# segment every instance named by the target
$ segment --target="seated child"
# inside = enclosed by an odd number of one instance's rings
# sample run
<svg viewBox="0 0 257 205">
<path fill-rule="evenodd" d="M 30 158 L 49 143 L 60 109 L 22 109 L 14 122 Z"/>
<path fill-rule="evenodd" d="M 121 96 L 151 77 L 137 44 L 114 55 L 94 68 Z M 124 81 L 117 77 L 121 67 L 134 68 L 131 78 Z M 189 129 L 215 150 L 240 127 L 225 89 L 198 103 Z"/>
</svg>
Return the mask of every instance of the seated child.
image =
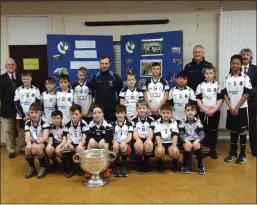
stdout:
<svg viewBox="0 0 257 205">
<path fill-rule="evenodd" d="M 182 120 L 180 121 L 179 128 L 179 136 L 183 144 L 184 151 L 183 156 L 183 161 L 182 172 L 186 174 L 190 173 L 189 172 L 188 166 L 188 162 L 190 155 L 190 153 L 193 149 L 196 156 L 198 162 L 199 174 L 201 175 L 205 174 L 205 170 L 202 162 L 201 149 L 201 143 L 204 138 L 204 133 L 203 126 L 200 120 L 195 117 L 195 116 L 197 112 L 197 108 L 195 104 L 192 104 L 188 103 L 185 107 L 186 117 Z"/>
<path fill-rule="evenodd" d="M 155 151 L 155 155 L 158 159 L 157 164 L 157 170 L 162 172 L 163 168 L 163 164 L 162 159 L 167 151 L 169 157 L 173 158 L 172 163 L 172 170 L 175 171 L 178 167 L 178 159 L 180 155 L 180 152 L 178 148 L 178 136 L 179 132 L 176 120 L 171 118 L 172 116 L 172 106 L 168 104 L 163 104 L 160 109 L 161 113 L 161 118 L 156 121 L 155 126 L 154 133 L 154 137 L 156 142 Z"/>
<path fill-rule="evenodd" d="M 138 116 L 131 119 L 134 127 L 133 135 L 135 152 L 137 156 L 137 162 L 136 169 L 137 173 L 151 173 L 150 158 L 152 154 L 153 150 L 153 137 L 154 121 L 153 117 L 147 116 L 148 110 L 148 104 L 146 100 L 143 99 L 138 101 L 136 105 L 137 107 Z M 142 159 L 144 156 L 144 160 L 142 164 Z"/>
<path fill-rule="evenodd" d="M 40 103 L 32 103 L 29 108 L 29 112 L 30 120 L 26 121 L 25 126 L 25 140 L 26 144 L 25 151 L 25 157 L 29 165 L 29 171 L 26 173 L 25 178 L 30 178 L 35 175 L 36 175 L 36 169 L 34 161 L 34 154 L 35 156 L 36 154 L 40 164 L 40 168 L 38 174 L 37 173 L 37 178 L 42 178 L 46 175 L 45 156 L 45 143 L 48 139 L 50 125 L 48 124 L 47 120 L 42 118 L 41 115 L 41 107 Z"/>
<path fill-rule="evenodd" d="M 126 177 L 128 176 L 127 165 L 127 158 L 131 151 L 130 143 L 132 139 L 133 130 L 133 126 L 132 123 L 126 120 L 126 106 L 124 105 L 117 105 L 115 109 L 116 116 L 117 120 L 112 124 L 114 128 L 114 136 L 112 148 L 113 150 L 116 154 L 115 167 L 113 175 L 117 177 L 122 176 Z"/>
</svg>

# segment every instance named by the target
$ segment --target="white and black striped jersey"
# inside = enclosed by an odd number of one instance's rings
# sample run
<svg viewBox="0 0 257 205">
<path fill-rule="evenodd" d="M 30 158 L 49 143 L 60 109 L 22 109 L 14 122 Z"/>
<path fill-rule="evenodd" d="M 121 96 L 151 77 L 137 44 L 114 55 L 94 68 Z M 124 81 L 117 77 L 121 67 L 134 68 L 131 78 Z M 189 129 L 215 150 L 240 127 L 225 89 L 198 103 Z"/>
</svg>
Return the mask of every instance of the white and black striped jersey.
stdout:
<svg viewBox="0 0 257 205">
<path fill-rule="evenodd" d="M 161 101 L 164 97 L 165 92 L 168 92 L 169 90 L 169 86 L 167 82 L 167 81 L 160 77 L 156 82 L 153 78 L 147 80 L 142 88 L 143 91 L 146 92 L 147 98 L 150 103 L 153 107 L 157 107 L 160 103 Z"/>
<path fill-rule="evenodd" d="M 175 87 L 173 87 L 169 92 L 168 101 L 172 104 L 173 108 L 173 113 L 174 117 L 176 120 L 180 120 L 184 118 L 185 116 L 185 105 L 190 102 L 192 103 L 192 102 L 196 103 L 196 98 L 193 89 L 189 88 L 191 87 L 185 86 L 184 88 L 180 88 L 177 86 Z"/>
<path fill-rule="evenodd" d="M 49 130 L 50 129 L 50 125 L 49 124 L 45 118 L 40 117 L 40 119 L 37 125 L 38 126 L 34 126 L 33 121 L 31 120 L 26 121 L 24 131 L 26 132 L 24 133 L 29 132 L 30 132 L 30 139 L 32 143 L 36 142 L 36 141 L 41 139 L 43 136 L 43 131 L 47 129 Z"/>
<path fill-rule="evenodd" d="M 118 121 L 113 122 L 112 125 L 114 129 L 114 140 L 120 143 L 126 140 L 128 136 L 129 133 L 133 133 L 133 127 L 132 123 L 126 120 L 125 120 L 121 126 L 120 124 L 119 126 Z"/>
<path fill-rule="evenodd" d="M 199 84 L 196 91 L 196 98 L 202 101 L 202 103 L 205 108 L 209 108 L 211 109 L 215 107 L 217 103 L 217 101 L 221 99 L 222 98 L 221 93 L 221 87 L 219 83 L 216 81 L 214 79 L 212 83 L 208 82 L 205 79 L 205 81 Z"/>
<path fill-rule="evenodd" d="M 107 123 L 107 121 L 103 119 L 103 121 L 99 124 L 95 123 L 95 122 L 93 119 L 89 124 L 89 130 L 87 132 L 87 139 L 93 138 L 94 139 L 98 141 L 101 141 L 99 140 L 104 139 L 106 143 L 111 143 L 113 139 L 113 126 L 111 124 Z"/>
<path fill-rule="evenodd" d="M 72 85 L 72 89 L 74 92 L 74 96 L 73 94 L 74 99 L 74 103 L 78 104 L 82 107 L 82 111 L 85 112 L 88 108 L 90 106 L 89 104 L 91 93 L 90 84 L 87 82 L 83 82 L 85 83 L 81 84 L 78 82 L 77 82 Z"/>
<path fill-rule="evenodd" d="M 84 136 L 86 136 L 86 132 L 89 130 L 88 125 L 85 121 L 81 119 L 78 124 L 78 125 L 75 126 L 72 121 L 69 121 L 65 126 L 63 132 L 63 136 L 65 137 L 69 137 L 71 140 L 72 144 L 77 144 L 77 145 L 81 143 L 83 135 Z"/>
<path fill-rule="evenodd" d="M 139 138 L 142 139 L 147 139 L 149 134 L 150 129 L 153 130 L 154 130 L 154 126 L 155 122 L 153 118 L 149 116 L 147 116 L 145 120 L 141 120 L 139 116 L 135 116 L 137 117 L 132 118 L 132 123 L 135 129 L 137 130 Z"/>
<path fill-rule="evenodd" d="M 162 119 L 162 117 L 155 122 L 154 134 L 155 138 L 156 136 L 160 136 L 161 138 L 161 142 L 164 143 L 172 143 L 173 141 L 173 136 L 177 136 L 179 135 L 178 124 L 177 126 L 177 121 L 171 118 L 168 123 L 164 123 Z"/>
<path fill-rule="evenodd" d="M 61 143 L 63 139 L 63 135 L 64 127 L 62 126 L 57 129 L 53 124 L 50 129 L 50 131 L 49 138 L 53 138 L 53 144 L 59 144 Z"/>
<path fill-rule="evenodd" d="M 136 104 L 139 99 L 143 99 L 144 97 L 143 92 L 137 88 L 132 89 L 134 90 L 129 89 L 126 85 L 121 91 L 119 95 L 121 100 L 122 99 L 123 99 L 125 104 L 127 113 L 129 116 L 133 116 L 133 115 L 136 111 Z"/>
<path fill-rule="evenodd" d="M 70 107 L 72 106 L 73 102 L 73 92 L 74 91 L 70 90 L 67 92 L 57 91 L 57 108 L 62 112 L 63 116 L 63 123 L 65 124 L 69 122 L 70 120 Z"/>
<path fill-rule="evenodd" d="M 51 93 L 47 91 L 46 91 L 41 94 L 41 101 L 43 105 L 43 111 L 44 117 L 49 121 L 47 122 L 52 123 L 51 118 L 51 113 L 55 110 L 57 109 L 57 97 L 56 92 Z"/>
<path fill-rule="evenodd" d="M 205 137 L 204 134 L 202 122 L 197 118 L 192 119 L 194 120 L 189 120 L 186 118 L 185 118 L 181 120 L 179 126 L 179 136 L 182 142 L 183 141 L 186 139 L 189 139 L 187 140 L 192 141 L 198 139 L 201 141 Z"/>
<path fill-rule="evenodd" d="M 15 91 L 14 102 L 16 107 L 17 113 L 18 113 L 16 118 L 19 119 L 23 119 L 28 113 L 30 105 L 35 102 L 40 102 L 40 92 L 38 88 L 32 85 L 30 87 L 26 87 L 22 86 L 18 87 Z"/>
<path fill-rule="evenodd" d="M 223 96 L 226 95 L 229 97 L 232 108 L 235 108 L 238 103 L 240 100 L 243 94 L 248 94 L 251 92 L 252 88 L 251 82 L 249 77 L 241 72 L 240 73 L 237 77 L 234 77 L 232 73 L 225 77 L 225 79 L 223 82 L 221 90 L 222 90 L 222 94 Z M 244 108 L 248 106 L 247 101 L 247 99 L 240 108 Z"/>
</svg>

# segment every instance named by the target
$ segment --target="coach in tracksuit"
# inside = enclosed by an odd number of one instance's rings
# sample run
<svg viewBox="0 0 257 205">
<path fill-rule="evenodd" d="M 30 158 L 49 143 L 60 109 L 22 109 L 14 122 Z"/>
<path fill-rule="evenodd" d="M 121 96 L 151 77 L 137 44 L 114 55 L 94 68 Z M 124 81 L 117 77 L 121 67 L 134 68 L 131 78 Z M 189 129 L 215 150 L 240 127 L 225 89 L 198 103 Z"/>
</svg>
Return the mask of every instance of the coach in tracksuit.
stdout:
<svg viewBox="0 0 257 205">
<path fill-rule="evenodd" d="M 119 94 L 123 86 L 122 80 L 121 80 L 120 76 L 116 74 L 109 70 L 110 66 L 110 59 L 108 56 L 104 56 L 100 58 L 100 71 L 95 74 L 92 78 L 91 85 L 92 96 L 94 97 L 94 103 L 97 104 L 101 105 L 104 109 L 104 118 L 109 122 L 114 122 L 116 118 L 115 117 L 115 108 L 118 103 L 119 105 Z"/>
<path fill-rule="evenodd" d="M 205 60 L 204 55 L 204 50 L 203 46 L 199 45 L 196 45 L 193 50 L 193 57 L 192 62 L 189 63 L 185 65 L 184 71 L 187 77 L 187 86 L 194 90 L 194 93 L 196 90 L 198 85 L 204 81 L 205 79 L 203 69 L 209 65 L 211 65 L 213 64 Z"/>
<path fill-rule="evenodd" d="M 252 93 L 249 94 L 248 101 L 248 106 L 249 126 L 249 130 L 250 146 L 252 153 L 253 156 L 257 156 L 257 145 L 256 126 L 256 115 L 257 111 L 256 107 L 257 103 L 257 66 L 252 64 L 253 54 L 252 50 L 248 48 L 245 48 L 240 51 L 240 55 L 243 57 L 242 72 L 247 75 L 249 76 L 252 86 Z"/>
</svg>

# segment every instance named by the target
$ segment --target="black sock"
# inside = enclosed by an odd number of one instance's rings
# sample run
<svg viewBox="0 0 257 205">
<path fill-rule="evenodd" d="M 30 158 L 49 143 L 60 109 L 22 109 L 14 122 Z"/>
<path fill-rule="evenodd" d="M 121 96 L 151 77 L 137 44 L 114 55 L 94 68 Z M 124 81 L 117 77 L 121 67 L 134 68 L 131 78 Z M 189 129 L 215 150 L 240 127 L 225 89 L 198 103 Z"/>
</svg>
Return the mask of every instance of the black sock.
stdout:
<svg viewBox="0 0 257 205">
<path fill-rule="evenodd" d="M 128 153 L 126 152 L 122 153 L 121 152 L 122 165 L 126 165 L 127 160 L 128 156 Z"/>
<path fill-rule="evenodd" d="M 246 137 L 246 133 L 242 134 L 240 134 L 240 149 L 241 147 L 240 151 L 240 155 L 245 156 L 246 156 L 245 152 L 246 144 L 246 139 L 247 141 Z"/>
<path fill-rule="evenodd" d="M 201 152 L 201 148 L 199 149 L 194 151 L 195 154 L 197 159 L 198 164 L 198 168 L 203 167 L 202 160 Z"/>
<path fill-rule="evenodd" d="M 38 161 L 39 159 L 40 167 L 45 167 L 45 157 L 44 153 L 40 155 L 37 155 Z"/>
<path fill-rule="evenodd" d="M 216 149 L 217 142 L 218 138 L 218 131 L 216 130 L 212 130 L 211 134 L 210 145 L 211 150 L 212 149 Z"/>
<path fill-rule="evenodd" d="M 25 155 L 25 159 L 26 159 L 30 167 L 35 167 L 34 160 L 34 155 Z"/>
<path fill-rule="evenodd" d="M 238 146 L 237 148 L 238 139 L 239 135 L 238 132 L 230 132 L 230 150 L 229 154 L 232 156 L 236 156 L 237 154 L 237 150 Z"/>
<path fill-rule="evenodd" d="M 66 168 L 68 172 L 70 172 L 75 171 L 76 167 L 72 159 L 73 153 L 71 152 L 67 152 L 63 153 L 63 159 L 66 163 Z"/>
<path fill-rule="evenodd" d="M 137 155 L 137 163 L 139 164 L 142 160 L 142 155 Z"/>
<path fill-rule="evenodd" d="M 183 156 L 183 166 L 188 166 L 189 156 L 190 158 L 190 152 L 184 151 Z"/>
</svg>

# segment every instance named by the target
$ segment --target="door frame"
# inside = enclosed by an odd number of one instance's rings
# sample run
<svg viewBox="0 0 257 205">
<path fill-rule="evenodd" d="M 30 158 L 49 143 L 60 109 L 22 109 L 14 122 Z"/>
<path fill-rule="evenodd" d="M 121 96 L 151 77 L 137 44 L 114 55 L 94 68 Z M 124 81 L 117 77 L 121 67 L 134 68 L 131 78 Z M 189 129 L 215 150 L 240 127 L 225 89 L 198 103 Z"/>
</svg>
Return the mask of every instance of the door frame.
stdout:
<svg viewBox="0 0 257 205">
<path fill-rule="evenodd" d="M 34 17 L 34 18 L 41 17 L 47 17 L 48 19 L 48 27 L 49 33 L 47 34 L 52 34 L 52 14 L 46 13 L 47 14 L 42 13 L 44 14 L 8 14 L 1 16 L 1 24 L 2 28 L 1 32 L 2 36 L 1 43 L 2 43 L 1 47 L 6 51 L 1 53 L 2 64 L 8 58 L 10 54 L 9 47 L 10 46 L 8 40 L 8 18 L 13 17 Z M 5 72 L 6 71 L 4 67 L 4 65 L 1 66 L 1 68 L 3 67 L 2 71 L 1 69 L 0 72 L 1 74 Z M 35 45 L 44 45 L 42 44 L 32 44 Z M 31 44 L 27 44 L 26 42 L 26 45 L 33 45 Z"/>
</svg>

